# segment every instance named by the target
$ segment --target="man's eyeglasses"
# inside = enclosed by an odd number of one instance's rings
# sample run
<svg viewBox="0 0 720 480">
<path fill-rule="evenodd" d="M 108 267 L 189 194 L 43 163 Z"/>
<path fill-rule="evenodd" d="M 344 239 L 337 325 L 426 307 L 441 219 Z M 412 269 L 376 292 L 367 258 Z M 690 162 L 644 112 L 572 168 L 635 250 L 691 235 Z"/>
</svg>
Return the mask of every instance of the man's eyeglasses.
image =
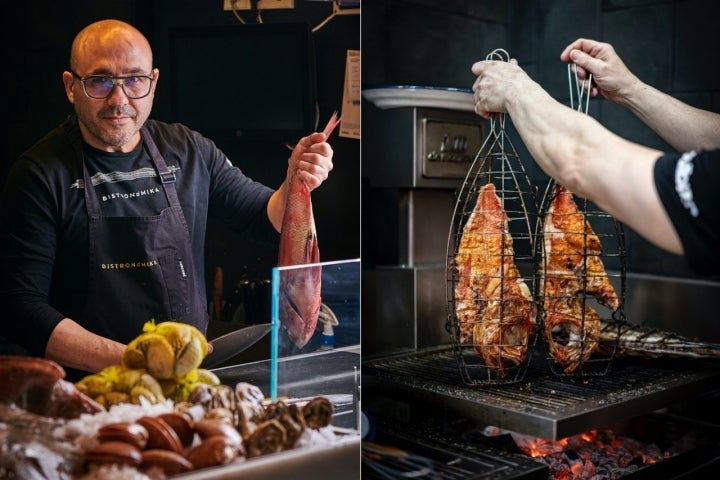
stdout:
<svg viewBox="0 0 720 480">
<path fill-rule="evenodd" d="M 85 94 L 89 97 L 95 99 L 105 99 L 110 96 L 115 86 L 119 84 L 124 94 L 131 99 L 138 99 L 148 96 L 155 77 L 143 75 L 122 76 L 118 77 L 99 75 L 93 75 L 81 77 L 73 71 L 70 72 L 81 82 Z"/>
</svg>

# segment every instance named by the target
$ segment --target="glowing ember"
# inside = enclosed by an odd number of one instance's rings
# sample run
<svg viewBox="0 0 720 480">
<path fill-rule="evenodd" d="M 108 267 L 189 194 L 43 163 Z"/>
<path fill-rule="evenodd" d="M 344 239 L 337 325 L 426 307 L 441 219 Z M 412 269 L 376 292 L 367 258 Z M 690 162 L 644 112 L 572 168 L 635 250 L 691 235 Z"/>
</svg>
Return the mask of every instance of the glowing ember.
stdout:
<svg viewBox="0 0 720 480">
<path fill-rule="evenodd" d="M 496 427 L 486 427 L 484 434 L 490 436 L 509 433 L 521 451 L 549 467 L 551 480 L 578 480 L 619 479 L 647 465 L 660 461 L 681 452 L 672 449 L 664 451 L 654 444 L 643 442 L 617 434 L 612 430 L 592 430 L 573 436 L 554 441 L 508 431 L 504 431 Z"/>
</svg>

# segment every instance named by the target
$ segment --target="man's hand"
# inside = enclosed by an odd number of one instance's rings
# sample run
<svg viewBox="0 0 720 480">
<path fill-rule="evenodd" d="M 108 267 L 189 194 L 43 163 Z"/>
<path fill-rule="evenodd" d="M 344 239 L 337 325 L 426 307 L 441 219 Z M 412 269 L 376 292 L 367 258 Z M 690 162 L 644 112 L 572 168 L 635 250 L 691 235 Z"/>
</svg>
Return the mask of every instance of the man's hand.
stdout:
<svg viewBox="0 0 720 480">
<path fill-rule="evenodd" d="M 321 132 L 317 132 L 302 138 L 294 148 L 288 162 L 288 167 L 286 181 L 289 184 L 296 171 L 299 173 L 311 191 L 321 185 L 328 177 L 329 173 L 333 167 L 332 156 L 333 158 L 333 151 L 329 143 L 326 142 L 327 136 Z"/>
<path fill-rule="evenodd" d="M 472 67 L 472 71 L 477 77 L 473 85 L 475 108 L 475 112 L 483 118 L 490 118 L 493 113 L 508 113 L 508 103 L 517 97 L 517 93 L 528 86 L 534 83 L 518 65 L 516 60 L 512 58 L 509 62 L 493 60 L 476 62 Z"/>
<path fill-rule="evenodd" d="M 634 95 L 635 91 L 642 86 L 642 82 L 627 68 L 610 44 L 581 38 L 568 45 L 561 54 L 560 58 L 563 62 L 574 63 L 577 68 L 578 77 L 585 80 L 588 76 L 588 72 L 592 74 L 593 83 L 590 92 L 593 97 L 600 94 L 609 100 L 619 104 L 623 104 Z"/>
</svg>

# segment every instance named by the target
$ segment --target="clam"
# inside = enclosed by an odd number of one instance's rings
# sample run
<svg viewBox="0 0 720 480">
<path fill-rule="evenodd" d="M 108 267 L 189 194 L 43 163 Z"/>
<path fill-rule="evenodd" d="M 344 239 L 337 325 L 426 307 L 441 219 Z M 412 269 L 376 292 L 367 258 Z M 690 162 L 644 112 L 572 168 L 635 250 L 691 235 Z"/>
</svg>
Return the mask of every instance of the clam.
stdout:
<svg viewBox="0 0 720 480">
<path fill-rule="evenodd" d="M 176 433 L 183 447 L 186 448 L 192 444 L 195 434 L 194 422 L 188 417 L 190 416 L 177 412 L 171 412 L 158 415 L 157 418 L 166 422 Z"/>
<path fill-rule="evenodd" d="M 230 439 L 223 435 L 215 435 L 204 440 L 189 451 L 186 457 L 196 469 L 210 467 L 227 464 L 238 457 L 239 453 L 236 447 Z"/>
<path fill-rule="evenodd" d="M 243 443 L 241 435 L 233 425 L 222 419 L 212 419 L 206 418 L 195 423 L 195 430 L 200 437 L 200 438 L 205 439 L 215 436 L 221 435 L 226 437 L 236 448 L 241 449 L 243 448 Z"/>
<path fill-rule="evenodd" d="M 182 455 L 183 451 L 182 442 L 175 431 L 163 420 L 159 418 L 150 416 L 145 416 L 137 420 L 137 423 L 141 425 L 147 429 L 149 435 L 146 448 L 151 449 L 161 449 L 174 451 Z"/>
<path fill-rule="evenodd" d="M 164 476 L 169 476 L 176 475 L 193 470 L 193 464 L 179 453 L 167 450 L 157 449 L 151 449 L 141 452 L 141 460 L 140 469 L 146 471 L 150 471 L 158 469 L 162 472 Z"/>
<path fill-rule="evenodd" d="M 247 450 L 247 457 L 253 457 L 273 453 L 280 452 L 287 441 L 287 433 L 285 427 L 276 419 L 265 421 L 258 425 L 256 429 L 251 433 L 246 442 Z"/>
<path fill-rule="evenodd" d="M 89 450 L 85 454 L 85 459 L 88 464 L 99 464 L 103 465 L 112 464 L 139 466 L 142 460 L 142 456 L 140 450 L 135 446 L 125 442 L 117 441 L 109 441 L 101 443 L 95 447 Z"/>
<path fill-rule="evenodd" d="M 299 407 L 295 404 L 289 405 L 282 401 L 278 401 L 268 406 L 266 414 L 267 420 L 276 419 L 282 424 L 286 431 L 286 440 L 283 446 L 284 449 L 288 449 L 293 448 L 305 429 L 305 420 Z"/>
<path fill-rule="evenodd" d="M 302 413 L 307 427 L 314 429 L 319 429 L 330 425 L 332 422 L 334 411 L 334 404 L 324 397 L 316 397 L 302 407 Z"/>
<path fill-rule="evenodd" d="M 148 442 L 149 436 L 148 430 L 142 425 L 137 423 L 121 422 L 117 422 L 104 425 L 98 429 L 96 436 L 97 440 L 102 443 L 113 441 L 119 441 L 130 444 L 141 450 L 145 448 Z"/>
</svg>

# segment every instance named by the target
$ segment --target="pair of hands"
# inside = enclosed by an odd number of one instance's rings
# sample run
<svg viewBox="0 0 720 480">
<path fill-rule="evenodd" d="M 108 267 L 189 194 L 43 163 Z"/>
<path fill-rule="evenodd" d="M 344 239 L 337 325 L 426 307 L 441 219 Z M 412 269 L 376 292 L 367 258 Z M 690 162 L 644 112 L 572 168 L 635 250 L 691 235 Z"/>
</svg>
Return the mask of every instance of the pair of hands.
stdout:
<svg viewBox="0 0 720 480">
<path fill-rule="evenodd" d="M 622 104 L 633 95 L 633 91 L 642 83 L 627 68 L 610 44 L 587 39 L 578 39 L 566 47 L 560 55 L 561 61 L 574 63 L 579 79 L 586 79 L 591 71 L 593 76 L 589 91 L 592 96 L 601 95 L 611 101 Z M 488 60 L 475 63 L 472 67 L 472 73 L 477 76 L 473 86 L 476 114 L 489 119 L 492 113 L 507 113 L 508 102 L 521 95 L 523 90 L 535 84 L 514 59 L 509 62 Z"/>
</svg>

